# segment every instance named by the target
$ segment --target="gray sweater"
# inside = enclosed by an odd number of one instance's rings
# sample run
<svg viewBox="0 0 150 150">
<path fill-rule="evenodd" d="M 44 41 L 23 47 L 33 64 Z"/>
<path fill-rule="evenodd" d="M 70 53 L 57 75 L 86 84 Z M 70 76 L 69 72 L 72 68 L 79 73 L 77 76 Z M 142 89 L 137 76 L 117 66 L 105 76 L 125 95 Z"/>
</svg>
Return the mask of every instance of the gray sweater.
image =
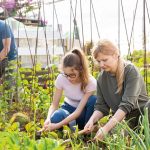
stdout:
<svg viewBox="0 0 150 150">
<path fill-rule="evenodd" d="M 127 66 L 125 68 L 124 76 L 123 89 L 121 94 L 116 93 L 117 89 L 117 82 L 115 76 L 114 76 L 107 72 L 103 71 L 99 76 L 97 82 L 97 101 L 95 105 L 95 110 L 98 110 L 102 112 L 104 116 L 108 115 L 110 111 L 111 108 L 113 114 L 114 113 L 119 109 L 120 109 L 128 114 L 132 113 L 132 111 L 136 109 L 141 108 L 147 103 L 148 99 L 149 99 L 146 91 L 145 84 L 143 80 L 143 78 L 139 73 L 139 72 L 136 67 L 132 64 L 127 64 Z"/>
</svg>

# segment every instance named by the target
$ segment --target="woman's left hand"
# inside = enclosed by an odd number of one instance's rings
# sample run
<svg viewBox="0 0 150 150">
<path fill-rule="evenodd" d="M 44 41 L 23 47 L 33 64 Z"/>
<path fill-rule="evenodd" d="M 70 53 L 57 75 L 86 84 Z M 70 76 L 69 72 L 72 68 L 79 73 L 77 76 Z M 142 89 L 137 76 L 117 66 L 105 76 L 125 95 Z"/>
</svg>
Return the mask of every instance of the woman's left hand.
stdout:
<svg viewBox="0 0 150 150">
<path fill-rule="evenodd" d="M 58 124 L 56 123 L 50 123 L 47 125 L 45 125 L 45 131 L 53 131 L 59 128 Z"/>
<path fill-rule="evenodd" d="M 102 126 L 97 132 L 94 138 L 94 140 L 97 140 L 102 141 L 107 133 L 108 133 Z"/>
</svg>

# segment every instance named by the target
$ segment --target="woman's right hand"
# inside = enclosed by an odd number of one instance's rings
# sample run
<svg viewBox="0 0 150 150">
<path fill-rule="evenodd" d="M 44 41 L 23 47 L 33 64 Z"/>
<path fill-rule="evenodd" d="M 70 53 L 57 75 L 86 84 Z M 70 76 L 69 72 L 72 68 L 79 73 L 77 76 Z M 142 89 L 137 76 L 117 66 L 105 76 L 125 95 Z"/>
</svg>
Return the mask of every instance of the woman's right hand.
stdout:
<svg viewBox="0 0 150 150">
<path fill-rule="evenodd" d="M 50 119 L 46 119 L 43 126 L 38 132 L 42 132 L 46 130 L 46 127 L 49 123 L 50 125 Z"/>
<path fill-rule="evenodd" d="M 48 118 L 47 118 L 44 123 L 44 129 L 45 127 L 46 126 L 50 123 L 50 119 Z"/>
<path fill-rule="evenodd" d="M 89 132 L 92 132 L 94 128 L 94 125 L 93 120 L 89 120 L 85 126 L 84 129 L 85 130 Z"/>
<path fill-rule="evenodd" d="M 92 132 L 94 128 L 94 125 L 92 120 L 89 120 L 85 126 L 83 130 L 79 131 L 79 134 L 87 134 Z"/>
</svg>

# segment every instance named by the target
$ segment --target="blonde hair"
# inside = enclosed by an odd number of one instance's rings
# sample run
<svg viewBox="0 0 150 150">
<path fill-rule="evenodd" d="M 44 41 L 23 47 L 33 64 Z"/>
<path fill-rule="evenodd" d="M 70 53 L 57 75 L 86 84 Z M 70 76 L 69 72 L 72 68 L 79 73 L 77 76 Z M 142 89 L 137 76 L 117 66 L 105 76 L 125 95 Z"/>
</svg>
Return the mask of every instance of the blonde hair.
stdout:
<svg viewBox="0 0 150 150">
<path fill-rule="evenodd" d="M 94 47 L 92 51 L 93 57 L 96 59 L 97 58 L 99 53 L 103 53 L 105 55 L 110 55 L 117 54 L 118 56 L 118 63 L 117 67 L 116 76 L 117 84 L 118 88 L 116 92 L 120 94 L 122 90 L 123 86 L 124 76 L 124 61 L 120 56 L 120 52 L 118 48 L 111 42 L 108 40 L 102 40 L 98 42 Z"/>
<path fill-rule="evenodd" d="M 66 55 L 65 56 L 63 60 L 63 68 L 69 67 L 73 67 L 77 70 L 79 70 L 81 82 L 82 82 L 81 85 L 81 90 L 83 90 L 84 91 L 89 81 L 89 74 L 88 63 L 85 55 L 81 50 L 75 49 L 73 50 Z"/>
</svg>

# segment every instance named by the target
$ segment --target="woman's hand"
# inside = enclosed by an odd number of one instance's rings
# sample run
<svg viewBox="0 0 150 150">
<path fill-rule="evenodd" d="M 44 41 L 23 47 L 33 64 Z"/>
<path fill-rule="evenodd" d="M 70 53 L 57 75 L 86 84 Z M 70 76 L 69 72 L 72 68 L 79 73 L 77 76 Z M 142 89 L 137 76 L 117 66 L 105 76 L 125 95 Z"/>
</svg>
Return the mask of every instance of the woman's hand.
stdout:
<svg viewBox="0 0 150 150">
<path fill-rule="evenodd" d="M 84 130 L 86 130 L 90 132 L 92 132 L 94 128 L 94 125 L 92 120 L 90 119 L 87 123 L 84 128 Z"/>
<path fill-rule="evenodd" d="M 58 123 L 49 123 L 49 124 L 44 126 L 45 131 L 50 131 L 50 132 L 60 128 Z"/>
<path fill-rule="evenodd" d="M 106 126 L 101 127 L 98 131 L 95 137 L 94 136 L 95 141 L 96 139 L 99 140 L 103 140 L 105 135 L 111 130 L 119 123 L 117 122 L 121 122 L 124 118 L 126 114 L 123 110 L 119 109 L 118 109 L 114 115 L 115 116 L 111 116 L 113 117 L 104 125 Z"/>
<path fill-rule="evenodd" d="M 109 132 L 107 131 L 102 127 L 97 131 L 97 132 L 94 138 L 94 140 L 97 140 L 102 141 L 107 133 Z"/>
<path fill-rule="evenodd" d="M 49 124 L 50 124 L 50 119 L 47 118 L 44 123 L 44 127 Z"/>
<path fill-rule="evenodd" d="M 43 128 L 38 132 L 49 131 L 50 131 L 50 132 L 59 128 L 60 128 L 58 123 L 52 123 L 48 120 L 45 120 Z"/>
<path fill-rule="evenodd" d="M 46 119 L 43 126 L 38 132 L 42 132 L 46 130 L 47 125 L 51 124 L 50 123 L 50 120 L 48 119 Z"/>
<path fill-rule="evenodd" d="M 94 128 L 93 121 L 91 120 L 89 120 L 85 126 L 83 130 L 79 131 L 78 134 L 87 134 L 92 132 Z"/>
</svg>

